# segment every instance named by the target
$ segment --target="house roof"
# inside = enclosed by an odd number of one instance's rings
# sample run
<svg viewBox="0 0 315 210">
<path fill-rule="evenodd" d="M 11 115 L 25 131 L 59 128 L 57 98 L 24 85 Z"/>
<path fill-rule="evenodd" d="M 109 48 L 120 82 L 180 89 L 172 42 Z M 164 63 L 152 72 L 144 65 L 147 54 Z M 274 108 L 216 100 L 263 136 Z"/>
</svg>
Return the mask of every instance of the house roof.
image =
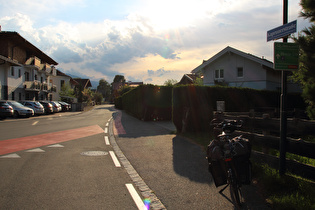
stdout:
<svg viewBox="0 0 315 210">
<path fill-rule="evenodd" d="M 187 84 L 186 80 L 187 81 L 189 81 L 189 83 L 193 84 L 197 77 L 197 75 L 193 74 L 184 74 L 182 78 L 178 84 Z"/>
<path fill-rule="evenodd" d="M 29 42 L 18 33 L 13 31 L 0 31 L 0 38 L 2 39 L 6 39 L 10 40 L 15 43 L 29 50 L 30 51 L 37 57 L 51 65 L 57 65 L 59 64 L 35 46 Z"/>
<path fill-rule="evenodd" d="M 268 68 L 266 69 L 273 69 L 273 64 L 272 62 L 262 58 L 260 58 L 251 54 L 243 52 L 234 48 L 228 46 L 222 50 L 218 53 L 206 61 L 203 61 L 203 63 L 191 71 L 192 73 L 196 73 L 200 71 L 207 66 L 222 56 L 227 53 L 233 53 L 248 59 L 253 61 L 259 63 L 264 66 Z"/>
<path fill-rule="evenodd" d="M 87 88 L 92 87 L 91 83 L 89 79 L 74 78 L 72 79 L 75 81 L 84 88 Z"/>
</svg>

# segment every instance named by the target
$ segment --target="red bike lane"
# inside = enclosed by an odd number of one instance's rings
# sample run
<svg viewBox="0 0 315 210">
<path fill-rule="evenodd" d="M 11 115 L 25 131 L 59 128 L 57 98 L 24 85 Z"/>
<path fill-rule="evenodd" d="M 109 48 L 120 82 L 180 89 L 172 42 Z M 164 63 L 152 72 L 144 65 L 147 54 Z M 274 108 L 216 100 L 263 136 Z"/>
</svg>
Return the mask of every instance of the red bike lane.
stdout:
<svg viewBox="0 0 315 210">
<path fill-rule="evenodd" d="M 85 137 L 90 136 L 104 132 L 104 131 L 100 126 L 96 125 L 92 125 L 92 126 L 85 127 L 56 132 L 31 136 L 12 139 L 4 140 L 0 141 L 0 155 L 3 155 L 29 149 L 58 143 L 77 139 Z"/>
</svg>

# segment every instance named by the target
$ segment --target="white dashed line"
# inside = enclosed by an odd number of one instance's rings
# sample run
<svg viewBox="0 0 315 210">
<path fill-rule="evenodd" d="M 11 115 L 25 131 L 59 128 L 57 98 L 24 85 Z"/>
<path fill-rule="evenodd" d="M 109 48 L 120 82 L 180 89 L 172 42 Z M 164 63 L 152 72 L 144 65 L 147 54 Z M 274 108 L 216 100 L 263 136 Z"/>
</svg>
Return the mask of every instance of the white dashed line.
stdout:
<svg viewBox="0 0 315 210">
<path fill-rule="evenodd" d="M 116 167 L 121 167 L 121 165 L 118 160 L 114 152 L 113 151 L 109 151 L 111 157 Z"/>
<path fill-rule="evenodd" d="M 110 126 L 109 125 L 108 121 L 106 124 L 106 127 Z"/>
<path fill-rule="evenodd" d="M 36 122 L 32 123 L 33 126 L 37 124 L 39 121 L 34 121 Z"/>
<path fill-rule="evenodd" d="M 142 200 L 132 184 L 125 184 L 125 185 L 127 188 L 134 201 L 137 206 L 139 210 L 143 210 L 146 209 L 144 204 Z"/>
<path fill-rule="evenodd" d="M 106 145 L 110 145 L 109 139 L 108 136 L 105 136 L 104 139 L 105 139 L 105 143 Z"/>
<path fill-rule="evenodd" d="M 108 132 L 108 128 L 106 127 L 104 131 L 107 135 Z"/>
</svg>

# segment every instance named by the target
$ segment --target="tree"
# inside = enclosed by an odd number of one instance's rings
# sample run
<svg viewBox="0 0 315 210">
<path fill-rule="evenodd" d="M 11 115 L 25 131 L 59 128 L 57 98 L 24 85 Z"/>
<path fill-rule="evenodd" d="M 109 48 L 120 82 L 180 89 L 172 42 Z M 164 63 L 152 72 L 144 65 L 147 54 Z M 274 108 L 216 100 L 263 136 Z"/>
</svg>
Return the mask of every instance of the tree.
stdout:
<svg viewBox="0 0 315 210">
<path fill-rule="evenodd" d="M 164 86 L 173 86 L 177 84 L 178 82 L 178 81 L 173 79 L 169 79 L 164 82 Z"/>
<path fill-rule="evenodd" d="M 104 99 L 108 101 L 110 97 L 111 91 L 111 87 L 110 85 L 106 80 L 102 79 L 99 81 L 99 85 L 97 87 L 97 92 L 101 94 Z"/>
<path fill-rule="evenodd" d="M 119 96 L 119 92 L 117 91 L 120 89 L 124 86 L 126 81 L 123 75 L 116 75 L 112 83 L 111 82 L 112 88 L 112 92 L 111 99 L 113 102 L 115 98 Z"/>
<path fill-rule="evenodd" d="M 72 89 L 68 83 L 64 83 L 61 88 L 60 92 L 59 93 L 61 100 L 62 98 L 73 97 L 74 99 L 75 95 L 74 89 Z"/>
<path fill-rule="evenodd" d="M 115 77 L 113 81 L 113 83 L 118 82 L 125 83 L 126 80 L 125 79 L 123 75 L 115 75 Z"/>
<path fill-rule="evenodd" d="M 309 19 L 312 24 L 309 28 L 305 28 L 297 37 L 293 37 L 294 41 L 299 44 L 300 50 L 300 66 L 299 70 L 293 73 L 293 78 L 302 85 L 302 91 L 303 89 L 302 95 L 304 99 L 308 106 L 307 111 L 308 116 L 312 119 L 315 119 L 315 24 L 314 26 L 315 20 L 315 2 L 312 0 L 301 0 L 300 5 L 302 6 L 302 10 L 300 16 L 306 18 L 304 19 Z"/>
</svg>

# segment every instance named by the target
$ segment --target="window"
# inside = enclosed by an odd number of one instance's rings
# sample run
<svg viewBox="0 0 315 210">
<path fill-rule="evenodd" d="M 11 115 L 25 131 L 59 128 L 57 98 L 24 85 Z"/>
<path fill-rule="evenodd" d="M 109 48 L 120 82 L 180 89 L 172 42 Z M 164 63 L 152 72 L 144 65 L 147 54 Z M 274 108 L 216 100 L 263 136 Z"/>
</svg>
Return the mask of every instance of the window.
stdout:
<svg viewBox="0 0 315 210">
<path fill-rule="evenodd" d="M 14 76 L 14 67 L 11 67 L 11 76 Z"/>
<path fill-rule="evenodd" d="M 224 77 L 224 69 L 219 69 L 215 70 L 215 79 L 223 79 Z"/>
<path fill-rule="evenodd" d="M 19 69 L 18 72 L 18 76 L 21 77 L 21 69 Z"/>
<path fill-rule="evenodd" d="M 238 67 L 237 70 L 237 77 L 243 77 L 243 67 Z"/>
<path fill-rule="evenodd" d="M 29 72 L 25 72 L 25 81 L 29 81 Z"/>
<path fill-rule="evenodd" d="M 62 89 L 63 85 L 64 87 L 65 82 L 66 81 L 62 80 L 60 82 L 60 89 Z"/>
</svg>

